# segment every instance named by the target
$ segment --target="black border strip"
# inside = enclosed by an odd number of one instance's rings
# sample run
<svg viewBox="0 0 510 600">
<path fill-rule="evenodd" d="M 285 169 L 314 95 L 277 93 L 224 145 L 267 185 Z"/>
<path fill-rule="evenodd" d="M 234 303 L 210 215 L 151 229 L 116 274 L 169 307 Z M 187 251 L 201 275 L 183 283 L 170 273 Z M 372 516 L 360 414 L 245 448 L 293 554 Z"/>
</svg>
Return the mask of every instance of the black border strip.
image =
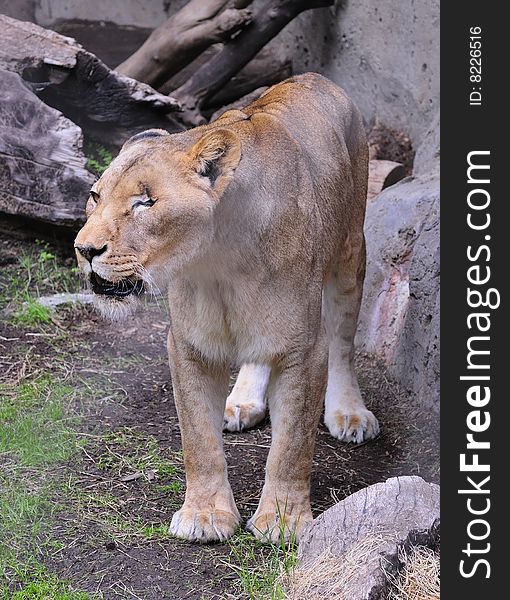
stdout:
<svg viewBox="0 0 510 600">
<path fill-rule="evenodd" d="M 508 153 L 508 102 L 503 107 L 508 79 L 505 61 L 509 53 L 503 41 L 510 36 L 498 2 L 443 2 L 441 6 L 441 300 L 441 577 L 442 597 L 446 599 L 499 598 L 506 595 L 508 567 L 505 563 L 508 552 L 503 545 L 508 518 L 503 514 L 508 502 L 504 488 L 507 477 L 506 458 L 509 454 L 510 431 L 507 427 L 508 394 L 505 374 L 510 371 L 507 343 L 506 308 L 510 232 L 506 220 L 509 192 L 501 191 L 505 170 L 503 161 Z M 495 307 L 499 295 L 501 299 L 500 308 L 467 306 L 468 287 L 481 293 Z M 489 368 L 467 368 L 468 337 L 483 336 L 489 339 L 471 340 L 471 347 L 491 353 L 471 355 L 471 363 Z M 490 165 L 490 169 L 473 169 L 471 175 L 476 181 L 468 182 L 468 154 L 480 150 L 491 154 L 471 154 L 472 163 Z M 488 467 L 490 471 L 461 471 L 461 454 L 468 464 L 477 460 Z M 490 444 L 490 448 L 467 449 L 467 433 L 472 433 L 476 442 Z M 486 209 L 474 210 L 468 206 L 468 194 L 477 189 L 470 197 L 472 203 L 482 205 L 484 197 L 490 201 Z M 479 266 L 470 271 L 471 279 L 484 280 L 490 270 L 490 279 L 486 284 L 468 282 L 468 268 Z M 479 230 L 468 227 L 468 212 L 474 225 L 484 225 L 490 214 L 490 224 Z M 476 50 L 476 27 L 480 28 L 481 58 Z M 489 317 L 471 317 L 469 330 L 467 317 L 474 313 L 485 313 Z M 474 104 L 480 97 L 470 92 L 481 92 L 481 104 Z M 478 324 L 486 328 L 490 322 L 488 331 L 478 331 Z M 476 306 L 478 295 L 472 294 L 472 304 Z M 477 75 L 481 64 L 481 81 L 471 75 Z M 462 375 L 476 378 L 461 380 Z"/>
</svg>

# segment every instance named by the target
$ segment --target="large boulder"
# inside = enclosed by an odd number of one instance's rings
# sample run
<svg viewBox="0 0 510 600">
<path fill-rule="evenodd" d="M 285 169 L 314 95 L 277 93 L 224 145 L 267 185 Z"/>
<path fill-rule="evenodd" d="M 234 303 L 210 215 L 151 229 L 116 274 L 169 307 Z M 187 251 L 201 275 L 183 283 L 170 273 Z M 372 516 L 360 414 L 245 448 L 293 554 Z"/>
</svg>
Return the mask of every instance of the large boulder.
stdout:
<svg viewBox="0 0 510 600">
<path fill-rule="evenodd" d="M 0 106 L 0 212 L 26 217 L 60 226 L 77 228 L 84 219 L 84 205 L 95 176 L 85 169 L 86 159 L 82 150 L 82 133 L 79 127 L 66 118 L 58 111 L 48 106 L 28 89 L 19 75 L 0 69 L 0 86 L 2 90 L 2 102 Z"/>
<path fill-rule="evenodd" d="M 324 591 L 336 585 L 342 593 L 340 597 L 352 600 L 373 600 L 386 597 L 387 579 L 385 573 L 387 567 L 394 565 L 396 549 L 400 543 L 413 540 L 415 544 L 428 545 L 430 538 L 437 537 L 437 525 L 439 517 L 440 494 L 438 485 L 425 482 L 422 478 L 414 476 L 393 477 L 382 483 L 378 483 L 363 489 L 349 496 L 317 517 L 304 532 L 298 551 L 299 566 L 295 580 L 297 586 L 310 570 L 315 592 Z M 320 566 L 330 563 L 329 573 Z M 310 594 L 313 598 L 321 596 Z"/>
<path fill-rule="evenodd" d="M 439 121 L 435 120 L 417 153 L 415 164 L 415 176 L 407 178 L 383 191 L 368 204 L 365 225 L 367 244 L 367 273 L 356 341 L 358 349 L 375 354 L 383 361 L 391 375 L 415 395 L 423 406 L 439 408 L 439 277 L 440 273 L 439 250 L 439 154 L 438 137 Z"/>
</svg>

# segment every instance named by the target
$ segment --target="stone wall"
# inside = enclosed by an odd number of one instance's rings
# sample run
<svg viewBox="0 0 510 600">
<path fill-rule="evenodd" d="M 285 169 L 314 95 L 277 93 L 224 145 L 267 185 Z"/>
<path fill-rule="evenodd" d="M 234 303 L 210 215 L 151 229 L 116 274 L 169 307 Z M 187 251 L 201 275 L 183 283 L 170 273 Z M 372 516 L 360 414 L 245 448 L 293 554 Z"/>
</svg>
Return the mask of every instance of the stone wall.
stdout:
<svg viewBox="0 0 510 600">
<path fill-rule="evenodd" d="M 439 0 L 386 0 L 382 3 L 371 0 L 346 0 L 331 8 L 304 13 L 288 26 L 278 41 L 280 51 L 284 50 L 292 55 L 297 70 L 317 70 L 341 85 L 356 102 L 368 124 L 375 119 L 388 126 L 408 133 L 416 147 L 438 109 L 439 99 Z"/>
</svg>

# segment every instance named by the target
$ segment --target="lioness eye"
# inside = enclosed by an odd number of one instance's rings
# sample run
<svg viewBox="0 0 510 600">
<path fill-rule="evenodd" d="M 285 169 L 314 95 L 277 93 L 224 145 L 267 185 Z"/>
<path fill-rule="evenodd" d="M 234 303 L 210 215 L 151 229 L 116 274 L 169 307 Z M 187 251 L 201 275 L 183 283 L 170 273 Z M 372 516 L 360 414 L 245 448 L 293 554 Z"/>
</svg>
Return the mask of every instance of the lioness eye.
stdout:
<svg viewBox="0 0 510 600">
<path fill-rule="evenodd" d="M 96 191 L 92 190 L 90 190 L 90 196 L 96 204 L 98 200 L 99 199 L 99 195 Z"/>
<path fill-rule="evenodd" d="M 144 197 L 144 198 L 136 200 L 133 204 L 133 209 L 137 208 L 138 207 L 150 207 L 154 205 L 155 201 L 155 200 L 149 197 Z"/>
</svg>

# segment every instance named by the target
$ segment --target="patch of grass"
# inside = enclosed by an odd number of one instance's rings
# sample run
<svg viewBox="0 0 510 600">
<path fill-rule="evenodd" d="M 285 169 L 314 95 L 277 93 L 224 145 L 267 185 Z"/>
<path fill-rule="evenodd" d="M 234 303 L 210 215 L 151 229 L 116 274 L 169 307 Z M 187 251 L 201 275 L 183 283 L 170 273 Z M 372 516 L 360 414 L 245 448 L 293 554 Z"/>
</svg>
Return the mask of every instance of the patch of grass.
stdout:
<svg viewBox="0 0 510 600">
<path fill-rule="evenodd" d="M 167 485 L 174 486 L 173 491 L 178 493 L 182 488 L 182 452 L 163 452 L 158 441 L 154 437 L 145 435 L 134 428 L 127 427 L 109 434 L 103 437 L 104 443 L 103 450 L 97 461 L 97 467 L 104 471 L 113 470 L 121 476 L 135 473 L 139 473 L 146 478 L 168 479 L 176 477 L 177 481 L 172 481 Z"/>
<path fill-rule="evenodd" d="M 168 524 L 160 524 L 156 525 L 152 525 L 144 527 L 142 532 L 145 538 L 150 539 L 165 539 L 170 537 L 169 526 Z"/>
<path fill-rule="evenodd" d="M 85 486 L 77 480 L 70 478 L 66 495 L 72 503 L 72 509 L 77 515 L 74 527 L 80 529 L 89 527 L 93 522 L 99 538 L 103 541 L 117 538 L 121 539 L 137 537 L 146 540 L 170 539 L 169 524 L 159 521 L 161 494 L 165 494 L 165 506 L 176 507 L 183 502 L 184 479 L 182 453 L 162 448 L 157 439 L 134 427 L 126 427 L 99 437 L 96 442 L 84 448 L 84 463 L 82 474 L 90 477 Z"/>
<path fill-rule="evenodd" d="M 52 314 L 49 308 L 40 304 L 37 300 L 28 295 L 27 295 L 25 301 L 13 315 L 13 322 L 19 325 L 24 326 L 31 327 L 43 324 L 48 324 L 52 322 Z"/>
<path fill-rule="evenodd" d="M 71 426 L 74 420 L 71 406 L 78 392 L 69 385 L 47 375 L 26 380 L 16 385 L 0 385 L 0 463 L 2 467 L 0 482 L 0 599 L 35 600 L 92 600 L 92 596 L 83 592 L 74 591 L 67 582 L 48 572 L 39 560 L 53 543 L 48 533 L 48 524 L 58 507 L 54 501 L 58 478 L 54 471 L 58 464 L 70 458 L 79 445 Z"/>
<path fill-rule="evenodd" d="M 43 566 L 37 563 L 32 563 L 29 568 L 25 567 L 16 570 L 15 574 L 18 581 L 23 583 L 21 589 L 13 591 L 9 590 L 5 587 L 1 592 L 0 597 L 1 600 L 92 600 L 99 597 L 96 595 L 91 595 L 85 592 L 76 591 L 72 590 L 68 582 L 60 579 L 53 574 L 47 572 Z"/>
<path fill-rule="evenodd" d="M 155 490 L 163 494 L 178 494 L 183 492 L 184 488 L 182 481 L 175 481 L 167 485 L 156 485 Z"/>
<path fill-rule="evenodd" d="M 67 460 L 76 449 L 78 443 L 75 435 L 70 426 L 71 422 L 67 416 L 69 400 L 73 398 L 74 391 L 72 387 L 55 380 L 49 374 L 34 380 L 25 382 L 13 387 L 5 385 L 0 386 L 0 454 L 7 454 L 13 456 L 18 464 L 25 467 L 49 464 Z"/>
<path fill-rule="evenodd" d="M 12 309 L 14 321 L 19 325 L 32 326 L 51 323 L 51 310 L 38 304 L 37 300 L 41 295 L 65 292 L 74 292 L 80 289 L 78 270 L 72 259 L 65 259 L 58 255 L 48 242 L 36 240 L 37 244 L 29 249 L 24 248 L 16 264 L 5 266 L 0 274 L 0 311 L 9 305 Z"/>
<path fill-rule="evenodd" d="M 169 525 L 164 523 L 149 523 L 139 516 L 130 512 L 128 504 L 107 491 L 97 490 L 84 490 L 79 488 L 74 481 L 70 481 L 68 488 L 73 504 L 73 509 L 77 514 L 81 524 L 92 522 L 100 526 L 102 531 L 98 536 L 107 539 L 119 537 L 139 537 L 149 540 L 170 538 Z"/>
<path fill-rule="evenodd" d="M 98 177 L 102 175 L 108 167 L 114 158 L 112 153 L 106 148 L 100 145 L 98 145 L 90 148 L 90 154 L 87 160 L 86 165 L 87 169 Z"/>
<path fill-rule="evenodd" d="M 5 541 L 10 540 L 15 547 L 17 542 L 23 540 L 27 534 L 31 537 L 37 535 L 43 527 L 42 521 L 44 513 L 49 507 L 48 488 L 39 482 L 35 482 L 29 487 L 11 473 L 0 479 L 0 540 Z M 0 545 L 0 566 L 9 554 L 9 548 Z"/>
<path fill-rule="evenodd" d="M 230 550 L 229 565 L 235 572 L 239 578 L 238 585 L 243 598 L 247 598 L 251 600 L 284 600 L 285 592 L 280 581 L 281 577 L 291 574 L 297 563 L 297 544 L 294 536 L 285 544 L 283 528 L 280 532 L 280 542 L 276 544 L 268 544 L 260 542 L 247 533 L 240 529 L 229 541 Z"/>
</svg>

